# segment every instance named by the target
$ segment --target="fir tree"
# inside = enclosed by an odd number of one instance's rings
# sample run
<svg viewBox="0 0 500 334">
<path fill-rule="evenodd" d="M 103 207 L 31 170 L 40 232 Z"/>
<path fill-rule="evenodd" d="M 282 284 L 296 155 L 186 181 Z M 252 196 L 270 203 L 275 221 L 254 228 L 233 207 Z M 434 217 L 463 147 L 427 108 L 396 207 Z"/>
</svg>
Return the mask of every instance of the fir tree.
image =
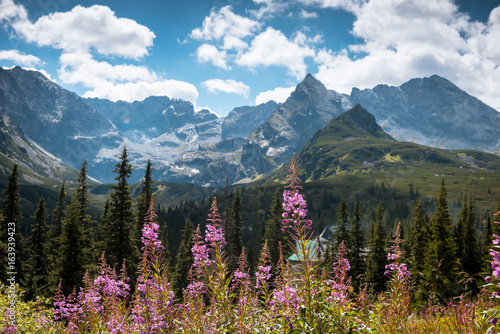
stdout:
<svg viewBox="0 0 500 334">
<path fill-rule="evenodd" d="M 23 254 L 22 248 L 23 244 L 23 240 L 21 232 L 21 221 L 22 217 L 20 209 L 19 179 L 18 170 L 18 165 L 15 164 L 10 175 L 8 177 L 8 181 L 7 186 L 3 193 L 4 194 L 4 198 L 2 210 L 2 218 L 0 228 L 0 251 L 2 252 L 1 256 L 0 281 L 4 281 L 7 277 L 7 272 L 18 272 L 17 278 L 22 280 L 22 274 L 19 265 L 22 261 L 21 255 Z M 10 243 L 15 245 L 15 264 L 12 264 L 12 267 L 7 268 L 7 252 L 9 244 Z M 10 236 L 14 238 L 14 242 L 8 241 Z"/>
<path fill-rule="evenodd" d="M 282 222 L 283 219 L 282 194 L 279 187 L 277 187 L 274 196 L 273 200 L 265 227 L 264 237 L 260 244 L 264 245 L 266 239 L 270 255 L 270 259 L 273 271 L 276 272 L 276 267 L 280 257 L 280 242 L 285 251 L 287 248 L 288 240 L 287 233 L 282 230 L 283 225 Z M 284 256 L 286 256 L 288 252 L 284 251 Z"/>
<path fill-rule="evenodd" d="M 142 246 L 141 242 L 142 230 L 144 224 L 145 218 L 149 208 L 152 195 L 153 195 L 152 164 L 150 160 L 148 160 L 143 180 L 141 185 L 141 189 L 137 198 L 136 223 L 136 233 L 135 237 L 138 243 L 138 248 L 141 248 Z"/>
<path fill-rule="evenodd" d="M 473 277 L 479 273 L 481 269 L 481 256 L 476 235 L 475 220 L 476 220 L 474 206 L 474 202 L 471 197 L 469 201 L 469 206 L 464 228 L 463 241 L 462 239 L 463 251 L 462 256 L 460 259 L 463 271 L 468 274 L 469 277 Z M 466 290 L 478 292 L 478 287 L 474 279 L 470 280 L 466 278 Z"/>
<path fill-rule="evenodd" d="M 182 238 L 180 246 L 177 253 L 176 262 L 175 267 L 173 271 L 172 282 L 172 288 L 177 298 L 182 298 L 182 293 L 184 288 L 186 288 L 189 282 L 188 273 L 194 261 L 193 255 L 191 249 L 193 237 L 194 229 L 191 220 L 187 219 L 185 226 L 182 231 Z"/>
<path fill-rule="evenodd" d="M 352 226 L 349 237 L 350 241 L 349 249 L 351 269 L 349 273 L 353 279 L 352 283 L 355 291 L 358 291 L 361 283 L 360 276 L 365 274 L 366 268 L 364 252 L 365 244 L 365 236 L 361 226 L 361 218 L 360 209 L 358 203 L 356 203 L 353 210 L 352 217 Z"/>
<path fill-rule="evenodd" d="M 226 234 L 227 250 L 226 254 L 228 258 L 228 268 L 229 272 L 234 272 L 238 267 L 238 262 L 241 252 L 242 247 L 241 232 L 242 224 L 243 224 L 240 212 L 242 208 L 241 192 L 239 188 L 237 188 L 232 204 L 230 215 L 228 222 Z"/>
<path fill-rule="evenodd" d="M 455 275 L 454 271 L 455 263 L 455 249 L 454 240 L 452 232 L 451 219 L 449 215 L 446 188 L 443 180 L 436 204 L 436 210 L 433 215 L 430 224 L 428 241 L 429 241 L 425 257 L 424 275 L 430 290 L 444 302 L 454 294 L 455 287 Z"/>
<path fill-rule="evenodd" d="M 490 215 L 488 212 L 482 239 L 482 262 L 483 266 L 482 271 L 484 272 L 491 273 L 491 259 L 490 248 L 492 244 L 493 227 L 493 223 Z"/>
<path fill-rule="evenodd" d="M 87 265 L 90 263 L 89 239 L 86 227 L 90 225 L 91 221 L 90 216 L 86 213 L 88 200 L 87 197 L 88 188 L 86 182 L 86 162 L 84 162 L 78 176 L 78 182 L 76 191 L 67 210 L 63 225 L 58 260 L 58 267 L 60 271 L 60 277 L 62 280 L 61 286 L 66 295 L 72 292 L 75 286 L 79 286 Z"/>
<path fill-rule="evenodd" d="M 41 197 L 34 215 L 32 216 L 33 222 L 27 242 L 26 254 L 26 259 L 23 264 L 25 274 L 25 278 L 23 284 L 26 292 L 25 296 L 27 300 L 31 300 L 38 296 L 49 297 L 55 292 L 50 289 L 49 283 L 57 283 L 55 282 L 50 282 L 50 276 L 49 243 L 47 227 L 47 222 L 48 216 L 45 205 L 45 199 Z"/>
<path fill-rule="evenodd" d="M 349 235 L 348 225 L 349 223 L 348 218 L 347 205 L 344 198 L 341 202 L 339 205 L 337 216 L 337 224 L 336 229 L 334 235 L 333 243 L 333 247 L 335 251 L 339 249 L 341 243 L 343 240 L 345 245 L 350 244 Z M 346 254 L 346 257 L 349 258 L 349 254 Z"/>
<path fill-rule="evenodd" d="M 112 185 L 111 202 L 109 213 L 109 219 L 107 228 L 105 228 L 106 236 L 105 245 L 106 243 L 106 259 L 111 266 L 119 267 L 125 262 L 129 273 L 135 272 L 135 266 L 139 256 L 134 227 L 135 227 L 135 218 L 132 209 L 132 201 L 128 181 L 133 169 L 129 162 L 126 146 L 124 147 L 118 163 L 116 163 L 116 167 L 113 172 L 118 175 L 114 178 L 119 183 L 116 185 Z"/>
<path fill-rule="evenodd" d="M 466 195 L 464 195 L 463 202 L 458 222 L 454 229 L 454 237 L 456 246 L 456 258 L 462 260 L 464 253 L 464 244 L 463 244 L 465 237 L 465 231 L 468 218 L 469 214 L 469 208 Z"/>
<path fill-rule="evenodd" d="M 415 208 L 413 225 L 410 231 L 409 244 L 410 254 L 411 272 L 414 273 L 414 277 L 418 280 L 419 274 L 423 272 L 425 263 L 425 255 L 428 244 L 428 240 L 429 226 L 428 217 L 425 215 L 422 203 L 420 199 L 418 199 Z"/>
<path fill-rule="evenodd" d="M 64 181 L 59 192 L 55 209 L 52 212 L 51 236 L 53 244 L 54 249 L 59 248 L 59 240 L 61 236 L 63 228 L 63 224 L 65 216 L 66 200 L 65 184 Z"/>
<path fill-rule="evenodd" d="M 386 238 L 386 229 L 383 217 L 383 208 L 382 203 L 379 203 L 376 210 L 376 221 L 370 229 L 369 249 L 370 248 L 366 263 L 367 269 L 366 277 L 368 283 L 372 283 L 374 291 L 380 291 L 382 290 L 387 279 L 384 274 L 387 263 Z"/>
</svg>

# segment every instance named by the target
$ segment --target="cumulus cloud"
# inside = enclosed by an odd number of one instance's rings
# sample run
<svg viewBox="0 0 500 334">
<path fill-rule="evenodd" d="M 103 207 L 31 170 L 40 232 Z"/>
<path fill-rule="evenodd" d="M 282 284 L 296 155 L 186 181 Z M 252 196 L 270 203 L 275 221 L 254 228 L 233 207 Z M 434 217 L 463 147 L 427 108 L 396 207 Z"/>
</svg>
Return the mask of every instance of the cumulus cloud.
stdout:
<svg viewBox="0 0 500 334">
<path fill-rule="evenodd" d="M 57 12 L 39 18 L 35 23 L 25 20 L 19 20 L 13 24 L 14 29 L 24 37 L 26 41 L 35 43 L 40 46 L 49 46 L 69 52 L 87 52 L 92 49 L 103 55 L 113 55 L 126 58 L 137 59 L 148 54 L 148 48 L 152 46 L 155 34 L 146 27 L 126 18 L 118 18 L 109 7 L 97 5 L 87 8 L 78 5 L 68 12 Z"/>
<path fill-rule="evenodd" d="M 222 48 L 227 50 L 232 49 L 239 49 L 244 48 L 248 45 L 242 39 L 253 34 L 260 29 L 261 25 L 259 22 L 233 13 L 231 6 L 225 6 L 218 11 L 212 10 L 209 16 L 205 18 L 200 28 L 196 28 L 190 33 L 190 37 L 197 40 L 215 41 L 222 40 Z"/>
<path fill-rule="evenodd" d="M 267 19 L 271 18 L 277 14 L 284 12 L 287 7 L 288 7 L 290 3 L 285 1 L 275 0 L 253 0 L 254 3 L 260 6 L 257 10 L 249 10 L 248 12 L 258 20 L 263 19 Z"/>
<path fill-rule="evenodd" d="M 225 50 L 220 51 L 213 45 L 207 44 L 203 44 L 197 48 L 197 53 L 196 51 L 198 61 L 202 63 L 211 63 L 215 66 L 227 70 L 231 68 L 227 63 L 227 54 Z"/>
<path fill-rule="evenodd" d="M 137 101 L 141 101 L 150 96 L 165 96 L 179 98 L 191 102 L 194 106 L 198 97 L 198 92 L 195 86 L 189 83 L 175 80 L 159 80 L 150 82 L 145 81 L 129 82 L 114 84 L 108 81 L 91 90 L 86 92 L 82 97 L 94 97 L 105 98 L 114 101 L 121 100 L 130 102 Z"/>
<path fill-rule="evenodd" d="M 318 14 L 315 12 L 309 12 L 304 9 L 302 9 L 300 13 L 300 17 L 304 19 L 318 18 Z"/>
<path fill-rule="evenodd" d="M 194 85 L 181 81 L 164 79 L 145 66 L 138 66 L 125 63 L 114 65 L 106 61 L 97 61 L 94 54 L 129 59 L 139 60 L 148 54 L 148 49 L 152 47 L 155 34 L 148 28 L 130 19 L 117 17 L 109 7 L 97 5 L 86 8 L 79 5 L 68 12 L 58 12 L 42 16 L 34 23 L 29 20 L 25 8 L 21 5 L 16 5 L 10 0 L 3 0 L 0 6 L 0 21 L 6 21 L 27 42 L 62 50 L 58 75 L 62 83 L 71 84 L 80 84 L 89 89 L 83 97 L 96 97 L 109 99 L 113 101 L 121 100 L 128 101 L 141 100 L 152 95 L 164 95 L 174 98 L 182 98 L 195 104 L 199 93 Z M 33 64 L 41 62 L 38 58 L 10 51 L 3 54 L 4 59 L 8 57 Z"/>
<path fill-rule="evenodd" d="M 305 58 L 315 56 L 315 50 L 305 44 L 301 34 L 297 35 L 296 40 L 290 40 L 280 31 L 270 27 L 254 38 L 248 51 L 241 55 L 235 62 L 239 65 L 254 68 L 261 66 L 281 66 L 288 69 L 289 74 L 298 79 L 305 77 L 307 69 L 305 62 Z"/>
<path fill-rule="evenodd" d="M 8 60 L 12 61 L 17 65 L 22 66 L 26 66 L 30 67 L 35 65 L 42 64 L 42 63 L 41 59 L 33 55 L 22 53 L 18 50 L 12 49 L 14 50 L 1 50 L 0 53 L 0 60 Z"/>
<path fill-rule="evenodd" d="M 451 0 L 410 0 L 404 1 L 382 0 L 359 1 L 333 0 L 300 0 L 311 6 L 331 7 L 349 11 L 355 15 L 352 34 L 363 42 L 335 52 L 327 49 L 318 52 L 315 59 L 319 67 L 316 76 L 329 88 L 344 93 L 350 93 L 351 87 L 370 88 L 379 83 L 398 85 L 412 78 L 438 74 L 452 81 L 461 88 L 495 108 L 500 109 L 500 97 L 497 93 L 500 89 L 500 43 L 500 6 L 493 10 L 487 23 L 473 22 L 467 15 L 460 12 L 456 4 Z"/>
<path fill-rule="evenodd" d="M 206 87 L 209 92 L 216 94 L 219 92 L 235 94 L 243 96 L 247 98 L 250 92 L 250 87 L 244 84 L 243 82 L 230 79 L 226 80 L 218 79 L 211 79 L 203 82 L 202 85 Z"/>
<path fill-rule="evenodd" d="M 274 89 L 259 93 L 256 98 L 255 103 L 257 105 L 268 102 L 269 101 L 274 101 L 278 103 L 282 103 L 286 101 L 286 100 L 296 88 L 295 86 L 290 86 L 292 87 L 278 87 Z"/>
</svg>

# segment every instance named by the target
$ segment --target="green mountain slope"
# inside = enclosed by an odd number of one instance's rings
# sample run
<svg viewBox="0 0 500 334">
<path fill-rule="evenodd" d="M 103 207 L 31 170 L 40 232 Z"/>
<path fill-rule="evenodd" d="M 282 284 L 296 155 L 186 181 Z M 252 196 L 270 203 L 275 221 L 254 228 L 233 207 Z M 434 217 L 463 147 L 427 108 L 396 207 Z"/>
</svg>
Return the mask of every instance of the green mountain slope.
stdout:
<svg viewBox="0 0 500 334">
<path fill-rule="evenodd" d="M 494 154 L 471 150 L 450 150 L 434 148 L 407 142 L 397 142 L 376 124 L 374 117 L 359 105 L 333 119 L 326 127 L 318 131 L 297 155 L 297 163 L 301 172 L 301 179 L 313 187 L 335 189 L 339 196 L 364 201 L 374 202 L 383 199 L 371 190 L 374 186 L 383 184 L 388 188 L 392 189 L 392 193 L 385 193 L 384 197 L 395 195 L 408 194 L 410 184 L 419 196 L 430 198 L 435 196 L 438 184 L 444 179 L 448 188 L 451 200 L 460 201 L 464 194 L 471 194 L 476 200 L 476 204 L 484 209 L 492 210 L 500 195 L 500 157 Z M 264 183 L 281 183 L 285 181 L 289 166 L 286 162 L 282 167 L 264 179 Z"/>
</svg>

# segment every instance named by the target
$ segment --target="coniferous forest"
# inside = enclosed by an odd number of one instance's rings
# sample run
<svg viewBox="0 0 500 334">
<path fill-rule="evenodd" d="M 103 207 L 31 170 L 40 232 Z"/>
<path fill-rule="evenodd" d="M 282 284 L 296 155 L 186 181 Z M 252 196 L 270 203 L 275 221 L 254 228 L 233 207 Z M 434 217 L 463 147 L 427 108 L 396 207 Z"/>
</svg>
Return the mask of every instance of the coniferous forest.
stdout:
<svg viewBox="0 0 500 334">
<path fill-rule="evenodd" d="M 245 187 L 229 185 L 200 200 L 183 200 L 169 207 L 157 203 L 151 163 L 147 164 L 144 176 L 134 197 L 128 180 L 133 170 L 125 147 L 112 172 L 116 177 L 98 215 L 91 205 L 86 162 L 82 163 L 73 192 L 69 193 L 67 183 L 62 184 L 52 207 L 41 196 L 34 212 L 26 213 L 21 204 L 19 179 L 22 168 L 14 164 L 3 193 L 0 236 L 0 301 L 3 333 L 165 333 L 410 333 L 496 333 L 500 307 L 497 301 L 500 278 L 498 244 L 500 203 L 492 208 L 477 205 L 475 196 L 467 193 L 453 194 L 454 201 L 450 202 L 445 179 L 436 185 L 434 197 L 422 197 L 411 181 L 404 193 L 382 182 L 374 181 L 361 192 L 352 194 L 329 188 L 328 184 L 302 182 L 294 155 L 285 184 L 265 183 Z"/>
</svg>

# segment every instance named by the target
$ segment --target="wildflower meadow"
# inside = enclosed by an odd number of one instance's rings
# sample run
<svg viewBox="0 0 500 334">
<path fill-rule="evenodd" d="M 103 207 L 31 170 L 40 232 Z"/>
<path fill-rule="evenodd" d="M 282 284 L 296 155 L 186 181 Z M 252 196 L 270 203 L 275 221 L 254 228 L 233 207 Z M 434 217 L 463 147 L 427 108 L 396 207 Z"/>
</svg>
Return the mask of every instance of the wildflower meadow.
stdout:
<svg viewBox="0 0 500 334">
<path fill-rule="evenodd" d="M 490 253 L 491 267 L 476 292 L 465 290 L 457 297 L 442 301 L 430 288 L 423 300 L 416 279 L 421 273 L 410 271 L 399 224 L 392 234 L 389 247 L 383 249 L 388 263 L 383 270 L 385 288 L 378 291 L 367 283 L 354 288 L 348 249 L 349 245 L 343 240 L 334 251 L 335 259 L 330 267 L 321 266 L 317 248 L 310 246 L 315 237 L 312 227 L 314 222 L 307 218 L 307 203 L 301 192 L 301 185 L 294 156 L 291 164 L 288 177 L 289 184 L 283 191 L 282 229 L 288 234 L 288 242 L 296 260 L 292 263 L 285 254 L 285 245 L 280 245 L 278 264 L 271 263 L 271 253 L 266 241 L 263 245 L 256 268 L 249 268 L 244 247 L 233 271 L 229 269 L 227 251 L 228 245 L 215 196 L 210 207 L 205 232 L 198 227 L 194 230 L 191 250 L 194 260 L 187 274 L 189 282 L 178 297 L 174 292 L 164 248 L 160 240 L 160 230 L 156 220 L 154 198 L 152 198 L 142 230 L 141 260 L 137 267 L 136 281 L 132 283 L 125 265 L 118 269 L 107 264 L 106 253 L 102 254 L 94 277 L 87 272 L 82 278 L 82 286 L 66 295 L 60 285 L 52 299 L 40 297 L 28 302 L 23 301 L 23 291 L 17 286 L 3 284 L 0 288 L 0 318 L 4 319 L 0 328 L 1 333 L 440 333 L 500 333 L 500 326 L 497 322 L 500 315 L 499 293 L 500 285 L 500 236 L 493 235 Z M 12 298 L 16 300 L 15 307 L 10 307 Z"/>
</svg>

